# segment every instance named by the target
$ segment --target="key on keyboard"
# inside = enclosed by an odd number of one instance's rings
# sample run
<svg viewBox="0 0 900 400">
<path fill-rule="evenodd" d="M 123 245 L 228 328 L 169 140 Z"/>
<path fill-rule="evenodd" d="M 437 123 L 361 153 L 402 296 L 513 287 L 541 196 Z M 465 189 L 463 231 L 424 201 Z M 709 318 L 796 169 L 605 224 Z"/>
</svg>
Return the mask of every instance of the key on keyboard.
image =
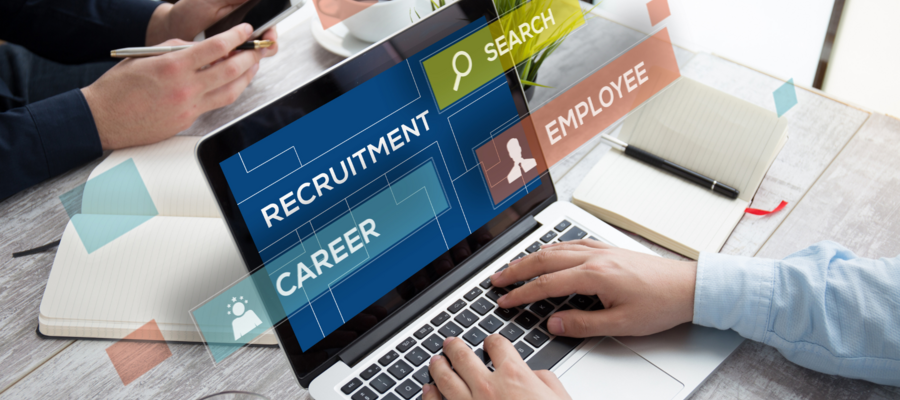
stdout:
<svg viewBox="0 0 900 400">
<path fill-rule="evenodd" d="M 557 236 L 556 232 L 552 231 L 548 231 L 547 233 L 543 235 L 540 239 L 543 243 L 547 243 Z"/>
<path fill-rule="evenodd" d="M 409 353 L 404 358 L 415 366 L 419 366 L 430 358 L 430 355 L 425 351 L 418 346 Z"/>
<path fill-rule="evenodd" d="M 393 361 L 399 357 L 398 353 L 392 350 L 378 360 L 379 364 L 383 365 L 381 366 L 386 366 Z"/>
<path fill-rule="evenodd" d="M 368 380 L 377 373 L 381 371 L 381 368 L 376 364 L 372 364 L 366 369 L 362 372 L 360 374 L 360 378 L 361 376 L 364 380 Z"/>
<path fill-rule="evenodd" d="M 459 314 L 455 319 L 456 323 L 457 322 L 465 328 L 467 328 L 476 322 L 478 319 L 475 314 L 468 310 L 465 310 Z"/>
<path fill-rule="evenodd" d="M 459 299 L 450 306 L 448 307 L 448 311 L 453 314 L 457 313 L 459 311 L 466 306 L 466 302 L 461 299 Z"/>
<path fill-rule="evenodd" d="M 541 317 L 546 317 L 555 307 L 545 300 L 541 300 L 534 303 L 528 309 Z"/>
<path fill-rule="evenodd" d="M 534 243 L 527 247 L 526 250 L 527 253 L 533 253 L 539 251 L 541 248 L 541 244 L 538 242 L 534 242 Z"/>
<path fill-rule="evenodd" d="M 584 238 L 587 234 L 585 231 L 577 227 L 573 227 L 561 236 L 558 240 L 562 242 L 577 240 Z"/>
<path fill-rule="evenodd" d="M 499 308 L 495 311 L 495 314 L 507 321 L 511 320 L 518 312 L 518 309 L 514 308 L 509 309 Z"/>
<path fill-rule="evenodd" d="M 424 366 L 413 374 L 413 378 L 415 378 L 419 383 L 424 384 L 430 383 L 432 379 L 430 375 L 429 368 L 428 366 Z"/>
<path fill-rule="evenodd" d="M 495 332 L 502 327 L 503 322 L 499 319 L 492 315 L 489 315 L 483 319 L 479 324 L 479 326 L 491 334 Z"/>
<path fill-rule="evenodd" d="M 520 337 L 521 337 L 524 331 L 515 325 L 511 323 L 505 326 L 501 331 L 501 335 L 507 338 L 511 342 L 513 342 Z"/>
<path fill-rule="evenodd" d="M 397 383 L 386 374 L 382 373 L 369 383 L 371 386 L 380 393 L 385 393 Z"/>
<path fill-rule="evenodd" d="M 412 372 L 412 368 L 407 363 L 402 360 L 400 360 L 388 368 L 388 372 L 396 378 L 401 379 L 408 375 Z"/>
<path fill-rule="evenodd" d="M 432 353 L 438 353 L 442 348 L 443 340 L 433 333 L 430 337 L 422 342 L 422 345 Z"/>
<path fill-rule="evenodd" d="M 556 225 L 554 229 L 559 232 L 561 232 L 570 226 L 571 224 L 569 221 L 565 220 L 562 221 L 562 222 L 557 225 Z"/>
<path fill-rule="evenodd" d="M 410 338 L 407 338 L 407 339 L 398 344 L 395 349 L 401 353 L 404 353 L 412 346 L 416 343 L 414 339 Z"/>
<path fill-rule="evenodd" d="M 362 383 L 359 379 L 355 378 L 343 386 L 342 385 L 341 390 L 344 394 L 348 394 L 348 395 L 357 389 L 362 385 Z"/>
<path fill-rule="evenodd" d="M 492 287 L 492 288 L 488 290 L 485 296 L 491 300 L 496 303 L 499 298 L 504 295 L 508 293 L 506 290 L 502 288 Z"/>
<path fill-rule="evenodd" d="M 562 297 L 557 297 L 549 298 L 548 300 L 552 303 L 558 305 L 562 304 L 567 298 L 568 300 L 568 296 L 560 296 Z"/>
<path fill-rule="evenodd" d="M 583 295 L 576 295 L 568 302 L 571 306 L 580 310 L 585 310 L 593 303 L 593 299 L 587 296 Z"/>
<path fill-rule="evenodd" d="M 534 329 L 525 336 L 525 340 L 534 347 L 537 348 L 544 344 L 549 338 L 546 334 L 537 329 Z"/>
<path fill-rule="evenodd" d="M 373 391 L 365 387 L 352 396 L 352 400 L 374 400 L 378 397 Z"/>
<path fill-rule="evenodd" d="M 433 331 L 433 327 L 429 325 L 424 325 L 423 327 L 416 331 L 414 335 L 417 339 L 421 340 L 423 338 L 429 333 Z"/>
<path fill-rule="evenodd" d="M 480 285 L 481 287 L 485 289 L 489 288 L 492 285 L 490 277 L 481 282 Z"/>
<path fill-rule="evenodd" d="M 539 318 L 533 314 L 525 310 L 520 316 L 516 318 L 515 322 L 521 326 L 526 329 L 529 329 L 539 322 Z"/>
<path fill-rule="evenodd" d="M 445 312 L 441 312 L 440 314 L 431 320 L 431 324 L 435 326 L 439 326 L 449 319 L 450 315 L 449 314 Z"/>
<path fill-rule="evenodd" d="M 472 304 L 470 308 L 476 312 L 480 315 L 484 315 L 494 308 L 494 304 L 488 301 L 483 298 L 480 298 Z"/>
<path fill-rule="evenodd" d="M 523 342 L 520 341 L 514 345 L 514 347 L 523 359 L 525 359 L 535 351 L 529 346 Z"/>
<path fill-rule="evenodd" d="M 439 328 L 439 333 L 445 337 L 455 336 L 459 336 L 463 330 L 461 328 L 452 322 L 449 322 L 440 329 Z"/>
<path fill-rule="evenodd" d="M 482 290 L 481 290 L 476 287 L 469 291 L 464 297 L 467 301 L 472 301 L 482 293 Z"/>
<path fill-rule="evenodd" d="M 487 352 L 484 351 L 480 348 L 475 350 L 475 353 L 478 358 L 486 365 L 490 362 L 490 358 Z"/>
<path fill-rule="evenodd" d="M 475 326 L 464 335 L 465 340 L 471 344 L 471 345 L 476 346 L 482 342 L 487 336 L 483 331 L 476 327 Z"/>
<path fill-rule="evenodd" d="M 532 370 L 537 370 L 550 369 L 553 367 L 571 351 L 583 342 L 584 339 L 565 337 L 560 336 L 553 339 L 549 343 L 526 362 Z"/>
<path fill-rule="evenodd" d="M 408 399 L 412 398 L 415 394 L 419 392 L 420 388 L 418 385 L 411 380 L 405 380 L 397 389 L 397 393 L 401 395 L 404 399 Z"/>
</svg>

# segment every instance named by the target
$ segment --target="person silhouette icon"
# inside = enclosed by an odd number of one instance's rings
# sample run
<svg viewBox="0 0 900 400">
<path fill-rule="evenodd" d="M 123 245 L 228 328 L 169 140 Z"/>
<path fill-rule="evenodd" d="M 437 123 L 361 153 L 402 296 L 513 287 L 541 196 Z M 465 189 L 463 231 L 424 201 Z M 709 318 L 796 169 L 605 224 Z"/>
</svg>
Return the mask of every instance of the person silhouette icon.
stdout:
<svg viewBox="0 0 900 400">
<path fill-rule="evenodd" d="M 522 149 L 517 138 L 512 138 L 507 143 L 507 148 L 510 158 L 514 161 L 514 166 L 507 176 L 508 183 L 512 183 L 518 179 L 522 178 L 523 172 L 527 173 L 528 172 L 537 166 L 537 162 L 532 158 L 523 158 Z"/>
<path fill-rule="evenodd" d="M 234 340 L 237 340 L 263 323 L 253 310 L 245 310 L 245 305 L 243 304 L 247 302 L 241 295 L 243 302 L 236 302 L 232 305 L 230 305 L 231 311 L 236 317 L 232 322 L 232 326 L 234 334 Z"/>
</svg>

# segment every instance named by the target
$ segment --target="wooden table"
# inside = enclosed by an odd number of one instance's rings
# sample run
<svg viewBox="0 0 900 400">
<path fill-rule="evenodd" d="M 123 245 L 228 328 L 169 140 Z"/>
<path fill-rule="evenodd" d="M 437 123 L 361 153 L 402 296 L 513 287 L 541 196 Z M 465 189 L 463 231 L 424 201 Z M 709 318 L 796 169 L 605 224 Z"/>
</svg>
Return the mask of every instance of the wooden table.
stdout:
<svg viewBox="0 0 900 400">
<path fill-rule="evenodd" d="M 52 252 L 12 260 L 11 253 L 59 239 L 68 220 L 57 197 L 85 181 L 99 159 L 0 202 L 0 398 L 194 398 L 224 390 L 245 390 L 261 393 L 273 399 L 309 397 L 295 382 L 279 348 L 251 348 L 214 366 L 202 345 L 169 344 L 172 356 L 127 386 L 122 384 L 105 351 L 113 342 L 101 340 L 56 340 L 39 338 L 36 333 L 38 309 L 54 257 Z M 721 251 L 731 254 L 782 257 L 820 239 L 834 239 L 867 258 L 900 254 L 900 199 L 896 189 L 900 176 L 900 121 L 843 104 L 815 90 L 797 89 L 799 104 L 788 113 L 790 138 L 766 177 L 754 201 L 755 208 L 771 208 L 783 199 L 790 203 L 784 211 L 767 217 L 745 216 Z M 697 392 L 693 398 L 886 398 L 900 396 L 900 389 L 821 374 L 793 365 L 768 346 L 746 341 Z M 281 36 L 281 53 L 263 61 L 256 79 L 234 105 L 203 115 L 184 135 L 202 135 L 312 78 L 341 59 L 320 48 L 311 37 L 307 21 Z M 641 38 L 641 34 L 601 18 L 596 18 L 571 36 L 543 68 L 538 80 L 556 89 L 538 88 L 531 105 L 535 108 Z M 682 74 L 766 108 L 774 109 L 772 93 L 783 81 L 712 55 L 676 50 Z M 581 178 L 609 148 L 594 139 L 554 166 L 550 171 L 562 199 L 568 200 Z M 678 258 L 675 254 L 637 237 L 663 256 Z"/>
</svg>

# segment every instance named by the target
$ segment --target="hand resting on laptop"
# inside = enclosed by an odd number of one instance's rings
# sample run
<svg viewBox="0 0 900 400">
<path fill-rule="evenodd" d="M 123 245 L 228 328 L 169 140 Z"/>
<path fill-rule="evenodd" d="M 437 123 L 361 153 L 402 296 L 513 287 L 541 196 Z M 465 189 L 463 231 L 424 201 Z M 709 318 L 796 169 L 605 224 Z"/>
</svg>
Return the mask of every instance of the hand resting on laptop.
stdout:
<svg viewBox="0 0 900 400">
<path fill-rule="evenodd" d="M 498 299 L 498 304 L 505 309 L 547 298 L 569 295 L 573 293 L 598 296 L 607 309 L 596 311 L 568 310 L 555 313 L 548 321 L 548 328 L 552 334 L 575 337 L 612 336 L 645 336 L 666 330 L 683 323 L 692 321 L 697 263 L 672 260 L 612 247 L 599 241 L 584 239 L 577 241 L 544 245 L 541 251 L 510 263 L 510 267 L 490 277 L 494 286 L 504 287 L 515 282 L 536 279 Z"/>
<path fill-rule="evenodd" d="M 467 345 L 460 338 L 448 337 L 444 342 L 443 347 L 445 356 L 436 355 L 430 360 L 430 373 L 436 384 L 423 385 L 423 400 L 440 400 L 444 396 L 449 399 L 477 399 L 481 400 L 512 399 L 567 400 L 571 399 L 560 381 L 554 373 L 547 370 L 532 371 L 509 341 L 501 335 L 495 334 L 487 337 L 484 342 L 484 349 L 490 356 L 496 371 L 491 372 Z"/>
</svg>

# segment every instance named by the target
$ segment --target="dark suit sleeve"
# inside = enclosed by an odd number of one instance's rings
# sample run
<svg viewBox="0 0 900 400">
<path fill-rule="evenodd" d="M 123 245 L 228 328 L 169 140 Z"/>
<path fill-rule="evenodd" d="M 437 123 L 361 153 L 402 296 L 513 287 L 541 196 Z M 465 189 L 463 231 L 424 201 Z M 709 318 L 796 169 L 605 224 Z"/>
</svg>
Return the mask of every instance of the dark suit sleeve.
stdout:
<svg viewBox="0 0 900 400">
<path fill-rule="evenodd" d="M 65 93 L 15 109 L 0 113 L 0 186 L 0 201 L 20 191 L 102 155 L 102 149 L 98 133 L 88 105 L 80 90 L 76 89 Z"/>
<path fill-rule="evenodd" d="M 152 13 L 161 2 L 149 0 L 1 0 L 0 5 L 0 39 L 20 45 L 45 58 L 62 63 L 79 63 L 109 59 L 110 50 L 125 47 L 144 46 L 147 27 Z"/>
</svg>

